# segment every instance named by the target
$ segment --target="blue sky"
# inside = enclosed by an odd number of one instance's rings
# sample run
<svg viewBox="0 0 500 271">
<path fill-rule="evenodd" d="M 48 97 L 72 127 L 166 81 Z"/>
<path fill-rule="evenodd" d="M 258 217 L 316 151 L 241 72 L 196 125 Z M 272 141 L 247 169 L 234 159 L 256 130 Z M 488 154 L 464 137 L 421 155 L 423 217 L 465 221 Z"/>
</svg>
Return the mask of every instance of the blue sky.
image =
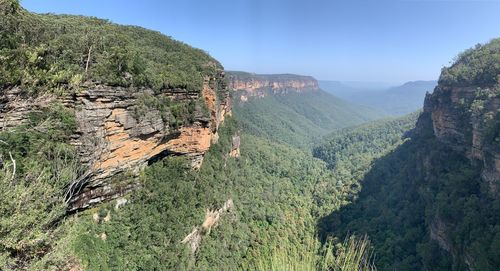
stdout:
<svg viewBox="0 0 500 271">
<path fill-rule="evenodd" d="M 402 81 L 437 79 L 442 66 L 448 65 L 456 54 L 475 45 L 500 36 L 500 0 L 401 0 L 397 1 L 371 0 L 349 0 L 341 1 L 329 0 L 180 0 L 176 1 L 144 0 L 21 0 L 22 5 L 29 10 L 40 13 L 58 13 L 87 15 L 108 19 L 116 23 L 137 25 L 156 30 L 208 52 L 217 59 L 229 70 L 241 70 L 259 73 L 293 73 L 311 75 L 319 79 L 352 81 L 404 82 Z"/>
</svg>

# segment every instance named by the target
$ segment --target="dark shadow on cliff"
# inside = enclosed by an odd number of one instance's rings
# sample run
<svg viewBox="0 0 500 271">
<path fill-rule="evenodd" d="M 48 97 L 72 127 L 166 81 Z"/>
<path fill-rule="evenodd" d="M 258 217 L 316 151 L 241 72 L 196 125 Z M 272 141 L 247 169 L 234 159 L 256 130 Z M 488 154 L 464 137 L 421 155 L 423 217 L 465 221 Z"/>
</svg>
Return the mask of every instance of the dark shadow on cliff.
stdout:
<svg viewBox="0 0 500 271">
<path fill-rule="evenodd" d="M 432 133 L 430 117 L 424 114 L 420 118 L 416 128 L 408 133 L 407 141 L 388 154 L 374 161 L 371 168 L 361 181 L 362 189 L 352 202 L 318 221 L 317 228 L 318 236 L 324 241 L 330 238 L 337 238 L 341 241 L 349 235 L 361 236 L 367 234 L 375 248 L 375 260 L 378 270 L 465 270 L 464 259 L 453 262 L 451 255 L 440 248 L 438 242 L 431 240 L 430 228 L 442 220 L 450 226 L 450 221 L 458 223 L 448 228 L 447 235 L 453 234 L 451 240 L 447 240 L 453 247 L 450 252 L 459 257 L 467 254 L 462 244 L 474 242 L 479 247 L 492 247 L 496 243 L 485 238 L 495 239 L 495 230 L 488 238 L 480 237 L 481 232 L 486 232 L 485 227 L 494 226 L 498 217 L 494 215 L 495 207 L 485 211 L 480 207 L 486 204 L 496 204 L 484 198 L 477 167 L 472 165 L 466 158 L 448 149 L 436 141 Z M 485 262 L 490 262 L 492 248 L 482 248 L 471 252 L 478 255 L 484 253 Z M 443 233 L 435 229 L 434 233 Z"/>
<path fill-rule="evenodd" d="M 421 178 L 420 173 L 417 169 L 416 159 L 407 157 L 407 154 L 415 154 L 416 150 L 413 142 L 408 141 L 389 154 L 376 160 L 370 170 L 361 182 L 362 188 L 355 200 L 351 203 L 323 218 L 319 221 L 317 226 L 319 235 L 322 240 L 332 237 L 336 237 L 342 240 L 349 235 L 362 235 L 367 234 L 375 247 L 376 259 L 377 266 L 383 270 L 390 269 L 393 262 L 399 262 L 394 267 L 398 270 L 419 270 L 418 259 L 400 259 L 409 255 L 417 255 L 415 243 L 420 243 L 420 240 L 425 234 L 424 208 L 418 196 L 418 192 L 412 183 Z"/>
</svg>

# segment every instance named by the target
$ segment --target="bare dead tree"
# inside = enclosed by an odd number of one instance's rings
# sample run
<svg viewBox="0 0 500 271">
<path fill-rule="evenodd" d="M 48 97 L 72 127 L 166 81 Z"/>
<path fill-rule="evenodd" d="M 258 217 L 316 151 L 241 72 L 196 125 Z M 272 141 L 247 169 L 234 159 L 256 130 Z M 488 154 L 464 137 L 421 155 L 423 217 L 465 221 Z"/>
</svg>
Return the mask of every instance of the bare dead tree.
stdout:
<svg viewBox="0 0 500 271">
<path fill-rule="evenodd" d="M 89 170 L 82 175 L 77 179 L 72 182 L 66 186 L 66 191 L 64 195 L 66 205 L 67 204 L 69 204 L 71 200 L 74 196 L 79 194 L 81 191 L 88 183 L 93 172 Z"/>
<path fill-rule="evenodd" d="M 89 72 L 88 71 L 89 65 L 91 58 L 91 54 L 93 47 L 93 45 L 90 45 L 88 51 L 86 63 L 85 69 L 85 73 Z"/>
<path fill-rule="evenodd" d="M 16 172 L 16 162 L 13 157 L 11 152 L 9 150 L 9 155 L 13 165 L 13 169 L 12 173 L 11 182 L 14 180 Z"/>
<path fill-rule="evenodd" d="M 16 161 L 13 157 L 11 151 L 9 151 L 9 156 L 12 163 L 13 171 L 12 169 L 11 183 L 14 180 L 16 172 Z M 6 142 L 2 140 L 0 140 L 0 144 L 1 143 L 8 146 L 10 145 Z M 2 168 L 3 166 L 3 160 L 1 161 L 2 163 Z"/>
</svg>

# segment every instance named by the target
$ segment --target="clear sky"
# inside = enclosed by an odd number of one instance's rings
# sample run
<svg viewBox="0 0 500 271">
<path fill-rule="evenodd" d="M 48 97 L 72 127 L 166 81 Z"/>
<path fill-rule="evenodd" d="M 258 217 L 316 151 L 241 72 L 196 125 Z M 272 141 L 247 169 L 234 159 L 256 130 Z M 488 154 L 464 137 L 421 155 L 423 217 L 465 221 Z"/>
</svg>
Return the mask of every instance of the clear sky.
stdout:
<svg viewBox="0 0 500 271">
<path fill-rule="evenodd" d="M 448 65 L 456 54 L 475 45 L 500 36 L 500 0 L 347 0 L 343 1 L 323 0 L 133 0 L 21 0 L 22 5 L 29 10 L 40 13 L 58 13 L 87 15 L 108 19 L 116 23 L 137 25 L 156 30 L 208 52 L 217 59 L 229 70 L 240 70 L 261 73 L 294 73 L 314 76 L 319 79 L 351 81 L 372 81 L 399 82 L 413 80 L 437 79 L 442 66 Z"/>
</svg>

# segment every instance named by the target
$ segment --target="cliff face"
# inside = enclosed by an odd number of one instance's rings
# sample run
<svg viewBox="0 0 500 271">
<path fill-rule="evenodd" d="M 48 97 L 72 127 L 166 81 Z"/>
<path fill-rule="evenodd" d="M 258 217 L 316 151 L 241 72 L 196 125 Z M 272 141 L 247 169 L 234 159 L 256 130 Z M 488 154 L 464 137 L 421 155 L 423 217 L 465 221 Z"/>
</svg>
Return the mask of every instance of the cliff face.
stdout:
<svg viewBox="0 0 500 271">
<path fill-rule="evenodd" d="M 48 106 L 53 102 L 59 102 L 74 110 L 78 128 L 72 139 L 71 143 L 77 147 L 81 162 L 88 170 L 86 174 L 68 186 L 67 199 L 70 205 L 70 210 L 85 208 L 92 204 L 118 197 L 132 190 L 139 185 L 131 178 L 125 181 L 117 179 L 117 174 L 126 172 L 137 173 L 140 168 L 155 160 L 168 155 L 181 155 L 189 157 L 193 168 L 199 168 L 202 162 L 204 153 L 209 149 L 210 145 L 218 139 L 217 129 L 231 109 L 227 89 L 223 82 L 223 74 L 221 71 L 218 76 L 205 78 L 202 90 L 195 92 L 188 92 L 182 89 L 172 89 L 154 93 L 151 89 L 137 89 L 103 86 L 89 87 L 75 93 L 63 96 L 46 95 L 34 98 L 22 97 L 20 88 L 7 89 L 1 96 L 0 121 L 0 129 L 8 129 L 25 122 L 29 112 Z M 155 106 L 148 100 L 172 103 L 168 108 Z M 175 115 L 174 108 L 191 108 Z M 180 118 L 186 119 L 182 124 L 178 123 Z"/>
<path fill-rule="evenodd" d="M 499 142 L 500 104 L 500 89 L 496 86 L 487 87 L 481 86 L 452 86 L 440 83 L 435 89 L 433 94 L 428 94 L 425 101 L 424 111 L 417 124 L 420 133 L 431 133 L 435 139 L 447 149 L 450 153 L 428 153 L 420 152 L 415 154 L 422 163 L 422 168 L 425 178 L 424 182 L 420 185 L 423 190 L 427 191 L 448 185 L 439 179 L 447 163 L 452 164 L 456 153 L 462 156 L 477 172 L 477 179 L 472 178 L 468 180 L 470 186 L 485 187 L 472 194 L 467 194 L 448 196 L 458 202 L 465 200 L 477 199 L 483 204 L 483 208 L 492 208 L 491 202 L 499 198 L 500 172 L 500 146 Z M 465 266 L 467 270 L 476 270 L 478 253 L 478 249 L 456 240 L 456 228 L 463 228 L 466 223 L 470 223 L 468 216 L 450 218 L 443 209 L 442 204 L 435 205 L 436 197 L 440 192 L 439 188 L 435 193 L 425 200 L 428 204 L 427 209 L 434 213 L 427 221 L 430 238 L 438 243 L 439 247 L 452 255 L 454 264 Z M 436 163 L 434 159 L 438 156 L 443 157 L 450 155 L 447 162 Z M 450 210 L 454 212 L 461 212 L 461 210 Z"/>
<path fill-rule="evenodd" d="M 424 105 L 424 111 L 417 124 L 417 134 L 430 133 L 437 142 L 449 150 L 449 153 L 438 153 L 440 157 L 457 154 L 470 163 L 477 175 L 468 179 L 469 187 L 477 187 L 473 194 L 465 194 L 447 195 L 456 202 L 476 199 L 481 202 L 481 208 L 494 208 L 493 202 L 499 199 L 500 174 L 500 72 L 497 60 L 500 55 L 500 40 L 496 39 L 490 43 L 465 52 L 459 58 L 452 66 L 443 70 L 438 85 L 432 94 L 427 94 Z M 442 210 L 442 206 L 437 206 L 432 202 L 439 201 L 435 196 L 442 191 L 438 189 L 437 194 L 427 198 L 428 208 L 433 214 L 427 222 L 429 227 L 430 238 L 436 241 L 443 250 L 452 254 L 454 263 L 464 263 L 468 270 L 474 270 L 478 263 L 477 259 L 480 249 L 458 241 L 453 231 L 471 222 L 467 216 L 478 215 L 478 212 L 451 219 L 449 214 Z M 437 156 L 431 153 L 419 153 L 415 154 L 422 162 L 425 179 L 422 189 L 429 190 L 447 186 L 439 179 L 446 166 L 436 164 L 432 158 Z M 497 216 L 483 223 L 495 223 Z M 451 210 L 456 213 L 464 210 Z M 455 162 L 450 159 L 449 164 Z"/>
<path fill-rule="evenodd" d="M 498 111 L 500 107 L 500 96 L 498 95 L 500 91 L 497 87 L 482 88 L 478 86 L 452 86 L 440 85 L 435 89 L 435 93 L 426 97 L 424 112 L 430 113 L 432 121 L 432 125 L 434 134 L 438 140 L 450 148 L 463 154 L 472 162 L 482 164 L 482 170 L 481 177 L 487 182 L 492 193 L 497 193 L 500 177 L 500 146 L 494 133 L 498 134 Z"/>
<path fill-rule="evenodd" d="M 262 98 L 269 94 L 276 95 L 283 95 L 289 93 L 301 93 L 318 91 L 319 87 L 318 82 L 313 77 L 307 76 L 288 74 L 272 74 L 268 75 L 247 73 L 245 72 L 228 72 L 227 74 L 229 89 L 237 91 L 244 91 L 240 96 L 240 100 L 244 102 L 248 99 L 249 96 L 258 97 Z"/>
</svg>

